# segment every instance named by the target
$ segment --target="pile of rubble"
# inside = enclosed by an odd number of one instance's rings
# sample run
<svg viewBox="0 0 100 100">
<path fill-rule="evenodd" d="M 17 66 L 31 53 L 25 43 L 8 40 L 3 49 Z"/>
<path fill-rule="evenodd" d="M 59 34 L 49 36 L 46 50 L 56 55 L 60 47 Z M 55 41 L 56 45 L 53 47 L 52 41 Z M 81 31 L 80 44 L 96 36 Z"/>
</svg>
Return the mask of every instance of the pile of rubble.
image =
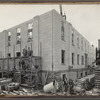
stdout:
<svg viewBox="0 0 100 100">
<path fill-rule="evenodd" d="M 1 95 L 26 95 L 24 96 L 34 95 L 38 93 L 31 90 L 29 90 L 22 88 L 23 89 L 10 91 L 4 90 L 1 91 Z"/>
<path fill-rule="evenodd" d="M 92 90 L 88 91 L 86 91 L 86 95 L 91 95 L 96 96 L 100 95 L 100 90 L 96 89 L 98 88 L 93 88 Z"/>
</svg>

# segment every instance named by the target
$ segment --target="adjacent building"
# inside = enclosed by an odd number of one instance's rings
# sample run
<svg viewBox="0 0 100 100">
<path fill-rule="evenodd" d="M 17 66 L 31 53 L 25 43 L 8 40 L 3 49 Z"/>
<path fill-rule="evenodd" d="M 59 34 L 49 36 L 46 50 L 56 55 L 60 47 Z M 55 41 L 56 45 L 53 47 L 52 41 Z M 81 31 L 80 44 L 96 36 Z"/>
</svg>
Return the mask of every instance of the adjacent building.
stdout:
<svg viewBox="0 0 100 100">
<path fill-rule="evenodd" d="M 42 69 L 41 69 L 43 81 L 45 79 L 47 70 L 48 71 L 51 72 L 55 72 L 59 73 L 59 77 L 62 77 L 63 74 L 66 74 L 67 78 L 71 78 L 74 79 L 83 77 L 89 74 L 89 70 L 87 70 L 87 67 L 92 64 L 92 63 L 94 60 L 94 46 L 92 45 L 90 45 L 89 41 L 82 36 L 72 25 L 71 23 L 70 23 L 62 16 L 55 10 L 51 10 L 51 11 L 35 17 L 23 23 L 6 30 L 0 33 L 0 58 L 7 58 L 7 56 L 14 57 L 14 56 L 17 57 L 23 56 L 23 50 L 25 47 L 28 48 L 32 49 L 33 53 L 33 56 L 38 56 L 42 58 Z"/>
</svg>

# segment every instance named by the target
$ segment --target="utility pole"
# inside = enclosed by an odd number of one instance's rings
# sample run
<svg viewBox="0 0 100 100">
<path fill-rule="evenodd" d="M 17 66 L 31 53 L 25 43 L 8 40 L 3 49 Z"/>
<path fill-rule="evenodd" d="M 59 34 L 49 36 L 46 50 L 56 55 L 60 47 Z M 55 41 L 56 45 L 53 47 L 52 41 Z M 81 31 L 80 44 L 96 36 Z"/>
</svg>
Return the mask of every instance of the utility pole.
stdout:
<svg viewBox="0 0 100 100">
<path fill-rule="evenodd" d="M 15 62 L 15 45 L 13 46 L 13 50 L 14 62 L 14 68 L 15 70 L 15 65 L 16 67 Z"/>
<path fill-rule="evenodd" d="M 8 72 L 8 78 L 9 76 L 9 46 L 8 44 L 8 49 L 7 60 Z"/>
<path fill-rule="evenodd" d="M 2 74 L 2 79 L 4 76 L 4 65 L 5 67 L 4 59 L 4 55 L 3 58 L 3 63 Z"/>
<path fill-rule="evenodd" d="M 21 72 L 22 74 L 22 69 L 21 60 L 22 62 L 21 57 L 21 37 L 20 40 L 20 71 L 19 69 L 20 73 L 20 85 L 22 81 L 21 79 L 22 79 L 21 75 L 22 76 Z"/>
<path fill-rule="evenodd" d="M 32 42 L 31 45 L 31 85 L 32 83 L 32 61 L 33 63 L 32 59 L 33 55 L 32 50 Z"/>
</svg>

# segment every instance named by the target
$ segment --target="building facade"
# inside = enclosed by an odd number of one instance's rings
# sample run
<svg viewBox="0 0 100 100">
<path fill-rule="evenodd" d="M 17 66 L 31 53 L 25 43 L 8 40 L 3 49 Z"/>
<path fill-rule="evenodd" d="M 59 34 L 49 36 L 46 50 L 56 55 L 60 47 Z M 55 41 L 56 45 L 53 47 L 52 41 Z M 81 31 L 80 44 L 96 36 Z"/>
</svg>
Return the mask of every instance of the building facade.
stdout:
<svg viewBox="0 0 100 100">
<path fill-rule="evenodd" d="M 38 56 L 42 58 L 42 69 L 41 69 L 43 81 L 45 79 L 47 70 L 48 71 L 53 72 L 57 72 L 59 73 L 59 77 L 62 77 L 63 74 L 66 74 L 67 78 L 71 78 L 73 79 L 80 78 L 85 76 L 89 73 L 87 69 L 87 66 L 92 64 L 92 63 L 94 60 L 94 48 L 93 44 L 92 47 L 90 44 L 73 26 L 55 10 L 53 10 L 46 13 L 35 17 L 23 23 L 9 29 L 5 30 L 4 31 L 0 33 L 0 58 L 7 58 L 7 56 L 14 57 L 14 56 L 17 57 L 23 56 L 23 50 L 25 47 L 31 49 L 33 52 L 33 56 Z"/>
</svg>

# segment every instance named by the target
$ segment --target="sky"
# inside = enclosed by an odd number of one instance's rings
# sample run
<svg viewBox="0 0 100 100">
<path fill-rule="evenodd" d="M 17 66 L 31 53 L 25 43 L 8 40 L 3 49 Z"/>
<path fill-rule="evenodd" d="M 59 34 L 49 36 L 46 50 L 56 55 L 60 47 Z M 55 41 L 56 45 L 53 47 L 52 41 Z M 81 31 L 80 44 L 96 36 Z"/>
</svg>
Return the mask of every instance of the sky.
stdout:
<svg viewBox="0 0 100 100">
<path fill-rule="evenodd" d="M 100 4 L 64 4 L 62 5 L 63 13 L 65 12 L 66 13 L 66 17 L 67 21 L 71 23 L 76 30 L 81 34 L 89 41 L 91 45 L 93 44 L 96 48 L 98 45 L 98 39 L 100 39 Z M 2 32 L 2 31 L 10 28 L 26 21 L 29 20 L 35 16 L 40 15 L 49 11 L 53 9 L 54 9 L 59 12 L 60 12 L 59 5 L 57 4 L 26 4 L 1 4 L 0 7 L 0 32 Z"/>
</svg>

